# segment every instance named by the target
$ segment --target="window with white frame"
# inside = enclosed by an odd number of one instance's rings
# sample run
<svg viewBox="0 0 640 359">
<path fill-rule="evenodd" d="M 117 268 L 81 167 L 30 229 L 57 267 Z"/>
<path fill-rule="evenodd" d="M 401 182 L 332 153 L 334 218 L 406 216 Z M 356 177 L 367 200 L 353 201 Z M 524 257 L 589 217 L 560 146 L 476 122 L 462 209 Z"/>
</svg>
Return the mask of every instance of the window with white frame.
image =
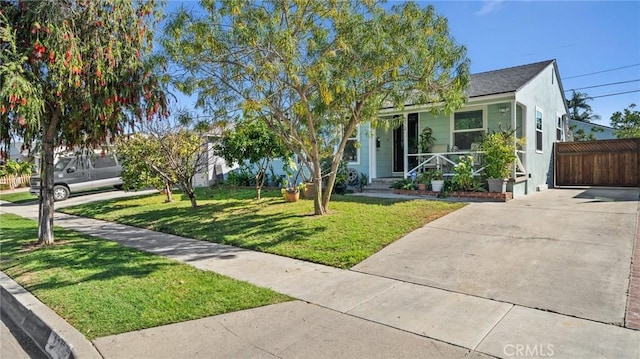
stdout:
<svg viewBox="0 0 640 359">
<path fill-rule="evenodd" d="M 359 126 L 356 127 L 348 139 L 345 146 L 342 157 L 344 161 L 346 161 L 351 164 L 355 164 L 359 163 L 360 151 L 360 145 L 358 139 L 359 130 Z"/>
<path fill-rule="evenodd" d="M 543 115 L 542 110 L 536 108 L 535 123 L 536 121 L 536 151 L 541 152 L 543 151 Z"/>
<path fill-rule="evenodd" d="M 558 116 L 557 120 L 556 131 L 556 139 L 558 142 L 563 141 L 564 137 L 564 128 L 563 123 L 562 116 Z"/>
<path fill-rule="evenodd" d="M 454 114 L 453 139 L 453 146 L 457 147 L 458 150 L 468 150 L 472 149 L 472 144 L 479 143 L 482 139 L 484 133 L 483 118 L 483 110 L 475 110 L 473 111 L 458 112 Z"/>
</svg>

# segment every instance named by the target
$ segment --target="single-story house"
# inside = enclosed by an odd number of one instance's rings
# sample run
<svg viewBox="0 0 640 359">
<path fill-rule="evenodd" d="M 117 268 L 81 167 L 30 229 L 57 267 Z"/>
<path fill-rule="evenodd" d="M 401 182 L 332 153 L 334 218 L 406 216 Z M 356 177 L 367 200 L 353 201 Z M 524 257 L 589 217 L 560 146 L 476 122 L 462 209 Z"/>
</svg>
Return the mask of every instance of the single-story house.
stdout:
<svg viewBox="0 0 640 359">
<path fill-rule="evenodd" d="M 238 164 L 227 164 L 225 160 L 216 154 L 214 150 L 215 145 L 226 128 L 226 126 L 213 126 L 212 129 L 203 135 L 206 154 L 206 160 L 207 166 L 196 174 L 193 179 L 193 183 L 194 187 L 207 187 L 218 183 L 224 180 L 225 174 L 239 167 Z"/>
<path fill-rule="evenodd" d="M 463 108 L 451 114 L 432 115 L 429 110 L 432 104 L 411 104 L 401 108 L 385 108 L 380 111 L 380 117 L 403 116 L 403 125 L 394 129 L 376 129 L 367 124 L 361 124 L 350 140 L 360 145 L 348 145 L 344 157 L 348 162 L 348 167 L 367 175 L 370 181 L 377 178 L 406 177 L 423 166 L 432 166 L 435 161 L 444 168 L 456 162 L 460 154 L 475 154 L 475 144 L 479 143 L 484 133 L 504 129 L 516 129 L 516 137 L 525 139 L 525 143 L 518 153 L 518 164 L 514 168 L 508 187 L 515 197 L 547 188 L 553 184 L 553 146 L 555 142 L 565 141 L 569 128 L 566 102 L 557 64 L 555 59 L 481 73 L 471 75 L 470 85 L 467 90 L 468 100 Z M 419 153 L 418 139 L 421 132 L 428 126 L 436 140 L 429 153 Z M 422 163 L 430 158 L 430 162 Z"/>
<path fill-rule="evenodd" d="M 586 122 L 578 120 L 569 119 L 569 129 L 571 134 L 567 140 L 571 141 L 582 140 L 600 140 L 617 139 L 615 131 L 612 127 L 599 124 Z"/>
<path fill-rule="evenodd" d="M 472 155 L 480 162 L 481 156 L 476 147 L 482 139 L 483 134 L 501 129 L 515 129 L 516 135 L 524 144 L 517 152 L 518 161 L 512 172 L 507 188 L 514 198 L 547 188 L 553 184 L 553 147 L 555 142 L 567 141 L 569 134 L 568 110 L 556 60 L 549 60 L 540 62 L 480 73 L 471 75 L 470 85 L 467 91 L 468 100 L 464 107 L 454 113 L 433 115 L 430 110 L 433 104 L 409 104 L 401 108 L 383 108 L 378 115 L 383 118 L 401 118 L 401 126 L 391 129 L 373 128 L 368 122 L 357 127 L 346 146 L 343 157 L 352 173 L 367 175 L 369 183 L 380 178 L 405 178 L 426 168 L 438 167 L 450 177 L 452 167 L 462 155 Z M 419 136 L 426 128 L 436 140 L 428 152 L 420 153 Z M 274 169 L 281 174 L 285 172 L 278 170 L 283 162 L 275 160 Z"/>
</svg>

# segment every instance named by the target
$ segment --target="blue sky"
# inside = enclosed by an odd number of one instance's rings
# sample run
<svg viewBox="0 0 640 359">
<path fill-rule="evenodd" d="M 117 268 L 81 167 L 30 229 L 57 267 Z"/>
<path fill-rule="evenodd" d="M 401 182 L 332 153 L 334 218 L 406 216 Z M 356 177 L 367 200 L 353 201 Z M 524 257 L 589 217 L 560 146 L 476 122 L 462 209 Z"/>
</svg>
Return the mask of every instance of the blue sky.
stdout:
<svg viewBox="0 0 640 359">
<path fill-rule="evenodd" d="M 621 111 L 632 103 L 640 104 L 640 91 L 621 95 L 602 97 L 597 96 L 640 90 L 640 74 L 640 0 L 632 1 L 513 1 L 491 0 L 487 1 L 451 1 L 419 2 L 423 5 L 432 4 L 438 13 L 448 18 L 450 30 L 457 42 L 466 46 L 471 63 L 471 72 L 476 73 L 552 59 L 557 60 L 563 85 L 565 90 L 629 81 L 634 82 L 579 90 L 595 98 L 590 103 L 594 112 L 603 118 L 597 122 L 608 126 L 611 115 L 616 111 Z M 175 11 L 182 2 L 168 1 L 167 12 Z M 197 1 L 184 1 L 185 6 L 198 8 Z M 390 6 L 399 1 L 389 1 Z M 583 76 L 596 72 L 602 73 Z"/>
<path fill-rule="evenodd" d="M 551 59 L 557 60 L 564 89 L 568 90 L 619 82 L 640 80 L 640 2 L 636 1 L 449 1 L 421 2 L 433 4 L 438 13 L 448 18 L 451 33 L 457 41 L 467 47 L 472 73 L 476 73 Z M 621 95 L 595 98 L 590 103 L 595 114 L 599 114 L 603 119 L 597 123 L 608 125 L 612 113 L 622 110 L 632 103 L 640 104 L 640 91 Z M 627 91 L 640 90 L 640 81 L 579 90 L 593 97 Z M 584 76 L 580 75 L 620 68 L 626 68 Z"/>
</svg>

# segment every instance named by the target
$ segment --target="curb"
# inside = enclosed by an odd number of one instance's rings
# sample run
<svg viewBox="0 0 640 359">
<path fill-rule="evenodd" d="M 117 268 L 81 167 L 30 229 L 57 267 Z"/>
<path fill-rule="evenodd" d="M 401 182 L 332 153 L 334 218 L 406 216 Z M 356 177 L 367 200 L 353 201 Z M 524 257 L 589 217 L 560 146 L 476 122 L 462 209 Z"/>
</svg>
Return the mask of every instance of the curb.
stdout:
<svg viewBox="0 0 640 359">
<path fill-rule="evenodd" d="M 7 317 L 32 339 L 37 346 L 48 356 L 55 359 L 102 358 L 98 351 L 88 339 L 29 292 L 14 281 L 4 273 L 0 271 L 0 300 L 2 304 L 0 308 L 1 314 Z"/>
</svg>

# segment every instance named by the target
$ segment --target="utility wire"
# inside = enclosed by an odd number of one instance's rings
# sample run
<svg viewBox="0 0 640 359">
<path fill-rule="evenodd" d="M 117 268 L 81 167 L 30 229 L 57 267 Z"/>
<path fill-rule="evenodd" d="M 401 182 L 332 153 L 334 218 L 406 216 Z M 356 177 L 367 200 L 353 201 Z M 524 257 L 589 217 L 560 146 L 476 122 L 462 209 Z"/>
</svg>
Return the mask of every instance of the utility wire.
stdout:
<svg viewBox="0 0 640 359">
<path fill-rule="evenodd" d="M 636 90 L 634 90 L 622 92 L 615 93 L 602 95 L 597 96 L 593 96 L 590 98 L 594 99 L 597 98 L 613 96 L 625 94 L 637 92 L 640 92 L 640 89 Z"/>
<path fill-rule="evenodd" d="M 640 63 L 636 63 L 636 64 L 629 65 L 616 68 L 609 69 L 595 72 L 584 74 L 568 77 L 564 77 L 565 80 L 575 78 L 592 75 L 601 73 L 613 71 L 621 69 L 628 68 L 640 65 Z"/>
<path fill-rule="evenodd" d="M 567 92 L 577 90 L 594 88 L 607 86 L 621 84 L 627 83 L 636 82 L 640 81 L 640 79 L 636 79 L 636 80 L 623 81 L 597 85 L 570 89 L 564 91 Z"/>
</svg>

